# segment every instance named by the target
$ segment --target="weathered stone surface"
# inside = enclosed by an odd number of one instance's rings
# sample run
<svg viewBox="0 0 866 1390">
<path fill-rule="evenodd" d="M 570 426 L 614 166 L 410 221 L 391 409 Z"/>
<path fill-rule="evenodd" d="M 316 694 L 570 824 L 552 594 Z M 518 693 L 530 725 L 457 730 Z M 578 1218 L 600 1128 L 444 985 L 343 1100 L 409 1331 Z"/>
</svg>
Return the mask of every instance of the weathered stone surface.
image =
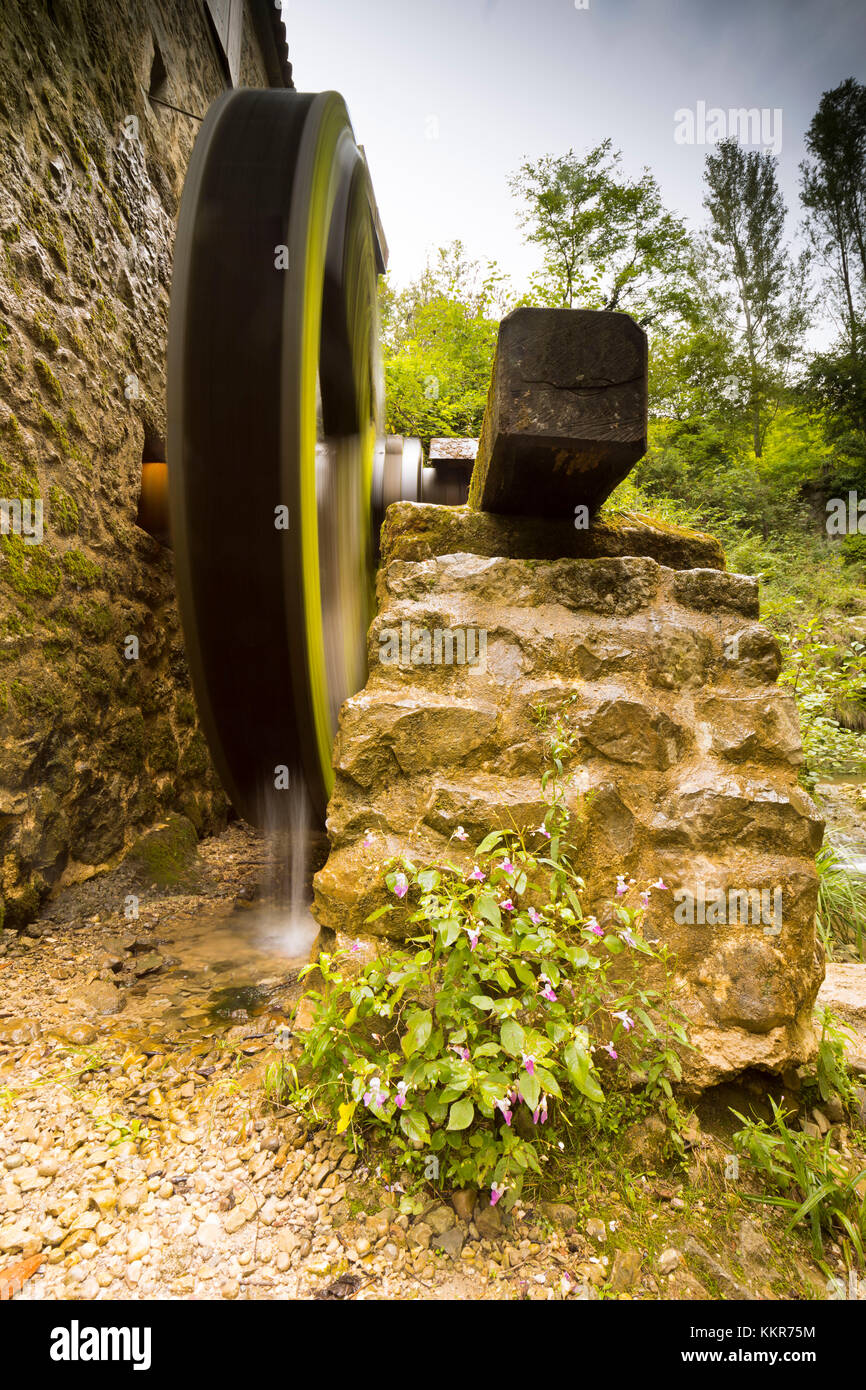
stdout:
<svg viewBox="0 0 866 1390">
<path fill-rule="evenodd" d="M 580 310 L 520 308 L 501 321 L 489 393 L 469 495 L 470 507 L 496 513 L 573 518 L 576 506 L 585 505 L 593 514 L 647 449 L 647 336 L 628 315 Z"/>
<path fill-rule="evenodd" d="M 197 725 L 175 604 L 171 553 L 136 525 L 142 461 L 165 459 L 164 373 L 172 248 L 179 198 L 198 123 L 147 100 L 152 74 L 163 70 L 167 101 L 198 114 L 224 91 L 225 81 L 205 6 L 165 0 L 90 0 L 84 5 L 0 5 L 0 182 L 4 191 L 0 215 L 0 496 L 43 501 L 42 543 L 30 545 L 15 533 L 0 538 L 0 636 L 4 667 L 0 706 L 0 886 L 9 925 L 24 925 L 59 879 L 85 878 L 115 860 L 139 831 L 176 808 L 190 817 L 199 833 L 222 826 L 227 807 Z M 244 86 L 278 81 L 246 9 L 239 77 Z M 134 658 L 125 644 L 128 634 L 139 640 Z"/>
<path fill-rule="evenodd" d="M 653 890 L 646 930 L 676 954 L 678 977 L 696 1051 L 686 1059 L 688 1083 L 701 1087 L 755 1066 L 780 1071 L 807 1058 L 813 1046 L 810 1010 L 824 970 L 814 937 L 816 882 L 813 859 L 823 827 L 812 801 L 797 784 L 800 744 L 790 696 L 774 687 L 779 651 L 769 632 L 749 621 L 758 599 L 754 581 L 705 569 L 678 570 L 647 557 L 520 559 L 448 551 L 384 564 L 378 582 L 380 612 L 370 631 L 368 686 L 344 706 L 336 749 L 336 782 L 329 809 L 330 856 L 315 880 L 315 913 L 321 922 L 340 931 L 364 934 L 364 919 L 387 900 L 380 865 L 392 855 L 407 854 L 417 863 L 446 859 L 472 868 L 474 847 L 492 828 L 536 827 L 546 811 L 540 785 L 544 740 L 536 719 L 539 707 L 568 718 L 578 738 L 565 770 L 576 860 L 587 884 L 586 907 L 603 915 L 622 872 L 644 886 L 662 877 L 667 890 Z M 472 628 L 487 634 L 486 659 L 475 666 L 383 662 L 383 633 L 406 622 L 413 628 Z M 724 895 L 725 912 L 689 919 L 674 912 L 703 892 Z M 376 922 L 371 930 L 399 935 L 410 929 L 406 904 Z M 769 919 L 739 914 L 750 890 L 764 890 Z M 461 824 L 468 837 L 464 844 L 451 837 Z"/>
<path fill-rule="evenodd" d="M 724 570 L 725 564 L 721 545 L 714 537 L 684 528 L 668 525 L 629 511 L 596 517 L 587 528 L 575 527 L 572 516 L 563 519 L 503 516 L 462 507 L 438 506 L 426 503 L 399 502 L 388 508 L 381 534 L 382 564 L 397 560 L 417 561 L 459 552 L 515 559 L 614 558 L 622 556 L 645 556 L 674 569 L 710 568 Z"/>
</svg>

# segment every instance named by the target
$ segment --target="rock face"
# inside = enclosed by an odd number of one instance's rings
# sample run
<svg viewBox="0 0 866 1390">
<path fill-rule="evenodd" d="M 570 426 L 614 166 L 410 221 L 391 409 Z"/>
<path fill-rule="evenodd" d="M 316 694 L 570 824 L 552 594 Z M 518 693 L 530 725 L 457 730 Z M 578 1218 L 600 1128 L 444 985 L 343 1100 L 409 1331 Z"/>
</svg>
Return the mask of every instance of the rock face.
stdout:
<svg viewBox="0 0 866 1390">
<path fill-rule="evenodd" d="M 32 918 L 46 892 L 65 873 L 79 876 L 117 857 L 140 829 L 177 809 L 201 831 L 218 827 L 227 808 L 197 724 L 175 605 L 171 553 L 136 525 L 142 463 L 164 460 L 164 363 L 174 227 L 186 167 L 198 124 L 158 100 L 200 115 L 227 83 L 205 4 L 177 4 L 172 0 L 56 0 L 51 4 L 0 6 L 0 413 L 0 497 L 34 515 L 37 501 L 44 507 L 42 540 L 12 530 L 0 538 L 0 887 L 9 925 Z M 255 0 L 246 6 L 238 58 L 242 83 L 261 86 L 288 78 L 279 68 L 274 6 Z"/>
<path fill-rule="evenodd" d="M 621 872 L 645 886 L 661 875 L 669 891 L 654 893 L 646 930 L 675 950 L 683 1003 L 697 1050 L 688 1065 L 691 1083 L 705 1085 L 755 1066 L 776 1070 L 803 1059 L 813 1047 L 809 1014 L 824 970 L 814 944 L 815 855 L 824 828 L 812 801 L 796 784 L 801 755 L 797 713 L 790 695 L 774 687 L 781 660 L 774 638 L 758 624 L 757 581 L 709 567 L 681 568 L 709 539 L 643 530 L 648 554 L 605 554 L 610 532 L 597 527 L 600 554 L 549 560 L 553 543 L 536 522 L 539 559 L 490 555 L 491 518 L 403 504 L 389 511 L 379 589 L 380 611 L 370 631 L 367 687 L 343 706 L 335 751 L 336 785 L 329 809 L 330 858 L 315 879 L 315 912 L 322 924 L 361 933 L 367 916 L 385 901 L 378 865 L 391 855 L 472 864 L 472 849 L 493 827 L 538 826 L 546 809 L 540 786 L 544 741 L 533 715 L 540 705 L 552 713 L 567 708 L 580 737 L 568 771 L 568 793 L 589 905 L 601 915 Z M 438 539 L 458 530 L 462 550 L 439 554 Z M 476 662 L 460 661 L 460 633 L 468 656 L 471 631 Z M 395 932 L 396 912 L 372 926 Z M 450 838 L 459 824 L 469 833 L 465 846 Z"/>
</svg>

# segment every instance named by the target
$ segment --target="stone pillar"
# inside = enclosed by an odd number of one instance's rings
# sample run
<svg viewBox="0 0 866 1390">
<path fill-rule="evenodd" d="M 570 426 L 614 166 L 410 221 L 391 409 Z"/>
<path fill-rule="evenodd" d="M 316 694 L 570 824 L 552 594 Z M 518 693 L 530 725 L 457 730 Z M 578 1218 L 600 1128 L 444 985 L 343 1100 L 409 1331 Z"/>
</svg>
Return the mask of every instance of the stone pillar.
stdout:
<svg viewBox="0 0 866 1390">
<path fill-rule="evenodd" d="M 369 634 L 369 682 L 343 709 L 335 751 L 336 785 L 329 809 L 330 856 L 315 880 L 315 913 L 321 922 L 344 933 L 364 934 L 366 916 L 386 900 L 378 865 L 390 855 L 472 864 L 472 848 L 494 827 L 538 826 L 545 810 L 540 784 L 544 748 L 532 711 L 569 707 L 579 739 L 567 776 L 588 909 L 601 912 L 622 872 L 642 886 L 661 875 L 669 890 L 654 892 L 646 930 L 676 952 L 679 983 L 696 1050 L 688 1064 L 688 1081 L 702 1087 L 755 1066 L 777 1071 L 803 1060 L 813 1047 L 810 1012 L 824 969 L 815 942 L 816 875 L 813 860 L 824 830 L 816 809 L 797 781 L 802 755 L 795 702 L 775 684 L 781 662 L 776 640 L 758 622 L 757 581 L 725 572 L 720 547 L 711 538 L 626 517 L 597 522 L 587 530 L 434 506 L 399 504 L 389 509 L 384 531 L 378 614 Z M 718 889 L 731 916 L 732 892 L 764 889 L 782 909 L 778 924 L 714 922 L 705 905 Z M 693 924 L 675 920 L 675 903 L 688 913 L 687 893 L 696 899 Z M 371 930 L 401 931 L 397 913 L 379 920 Z M 463 846 L 450 836 L 461 823 L 470 836 Z M 465 660 L 471 632 L 475 658 L 475 666 Z"/>
</svg>

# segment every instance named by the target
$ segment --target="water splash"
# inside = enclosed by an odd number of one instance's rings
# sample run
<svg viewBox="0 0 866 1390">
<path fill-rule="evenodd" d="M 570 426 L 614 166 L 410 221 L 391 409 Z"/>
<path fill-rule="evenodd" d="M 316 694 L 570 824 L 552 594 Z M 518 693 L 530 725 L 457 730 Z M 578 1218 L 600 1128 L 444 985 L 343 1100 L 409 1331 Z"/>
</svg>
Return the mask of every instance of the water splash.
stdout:
<svg viewBox="0 0 866 1390">
<path fill-rule="evenodd" d="M 282 794 L 289 799 L 288 818 L 277 817 L 272 798 L 268 800 L 264 828 L 266 852 L 261 884 L 262 902 L 256 914 L 256 935 L 274 952 L 295 959 L 308 956 L 319 928 L 311 913 L 312 891 L 310 874 L 312 813 L 302 774 L 293 770 L 288 789 Z"/>
</svg>

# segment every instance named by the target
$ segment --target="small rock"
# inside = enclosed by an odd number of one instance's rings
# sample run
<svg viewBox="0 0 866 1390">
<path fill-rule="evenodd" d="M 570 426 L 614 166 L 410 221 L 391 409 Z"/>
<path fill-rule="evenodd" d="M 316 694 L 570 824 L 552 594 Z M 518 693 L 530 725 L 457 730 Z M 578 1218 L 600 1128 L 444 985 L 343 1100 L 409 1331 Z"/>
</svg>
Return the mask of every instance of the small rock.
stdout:
<svg viewBox="0 0 866 1390">
<path fill-rule="evenodd" d="M 632 1288 L 640 1279 L 641 1255 L 636 1249 L 618 1249 L 615 1253 L 609 1284 L 611 1290 L 617 1292 L 624 1292 Z"/>
<path fill-rule="evenodd" d="M 461 1230 L 455 1225 L 448 1229 L 438 1236 L 434 1242 L 437 1248 L 441 1248 L 445 1253 L 455 1259 L 459 1257 L 464 1243 L 464 1238 Z"/>
<path fill-rule="evenodd" d="M 437 1204 L 424 1214 L 424 1221 L 436 1237 L 440 1236 L 456 1225 L 455 1213 L 451 1208 L 443 1204 Z"/>
<path fill-rule="evenodd" d="M 498 1208 L 488 1205 L 480 1206 L 475 1216 L 475 1223 L 480 1238 L 494 1240 L 502 1234 L 503 1228 L 503 1218 Z"/>
<path fill-rule="evenodd" d="M 474 1189 L 457 1190 L 452 1194 L 451 1201 L 455 1211 L 461 1220 L 468 1223 L 472 1218 L 478 1192 Z"/>
<path fill-rule="evenodd" d="M 658 1260 L 658 1266 L 659 1270 L 662 1275 L 669 1275 L 682 1264 L 682 1256 L 678 1250 L 673 1247 L 669 1247 L 663 1251 Z"/>
<path fill-rule="evenodd" d="M 147 1232 L 139 1230 L 134 1230 L 130 1233 L 127 1250 L 127 1258 L 130 1263 L 141 1260 L 150 1248 L 150 1238 Z"/>
<path fill-rule="evenodd" d="M 602 1242 L 606 1239 L 606 1227 L 604 1222 L 597 1218 L 591 1218 L 587 1221 L 586 1228 L 586 1233 L 589 1239 Z"/>
</svg>

